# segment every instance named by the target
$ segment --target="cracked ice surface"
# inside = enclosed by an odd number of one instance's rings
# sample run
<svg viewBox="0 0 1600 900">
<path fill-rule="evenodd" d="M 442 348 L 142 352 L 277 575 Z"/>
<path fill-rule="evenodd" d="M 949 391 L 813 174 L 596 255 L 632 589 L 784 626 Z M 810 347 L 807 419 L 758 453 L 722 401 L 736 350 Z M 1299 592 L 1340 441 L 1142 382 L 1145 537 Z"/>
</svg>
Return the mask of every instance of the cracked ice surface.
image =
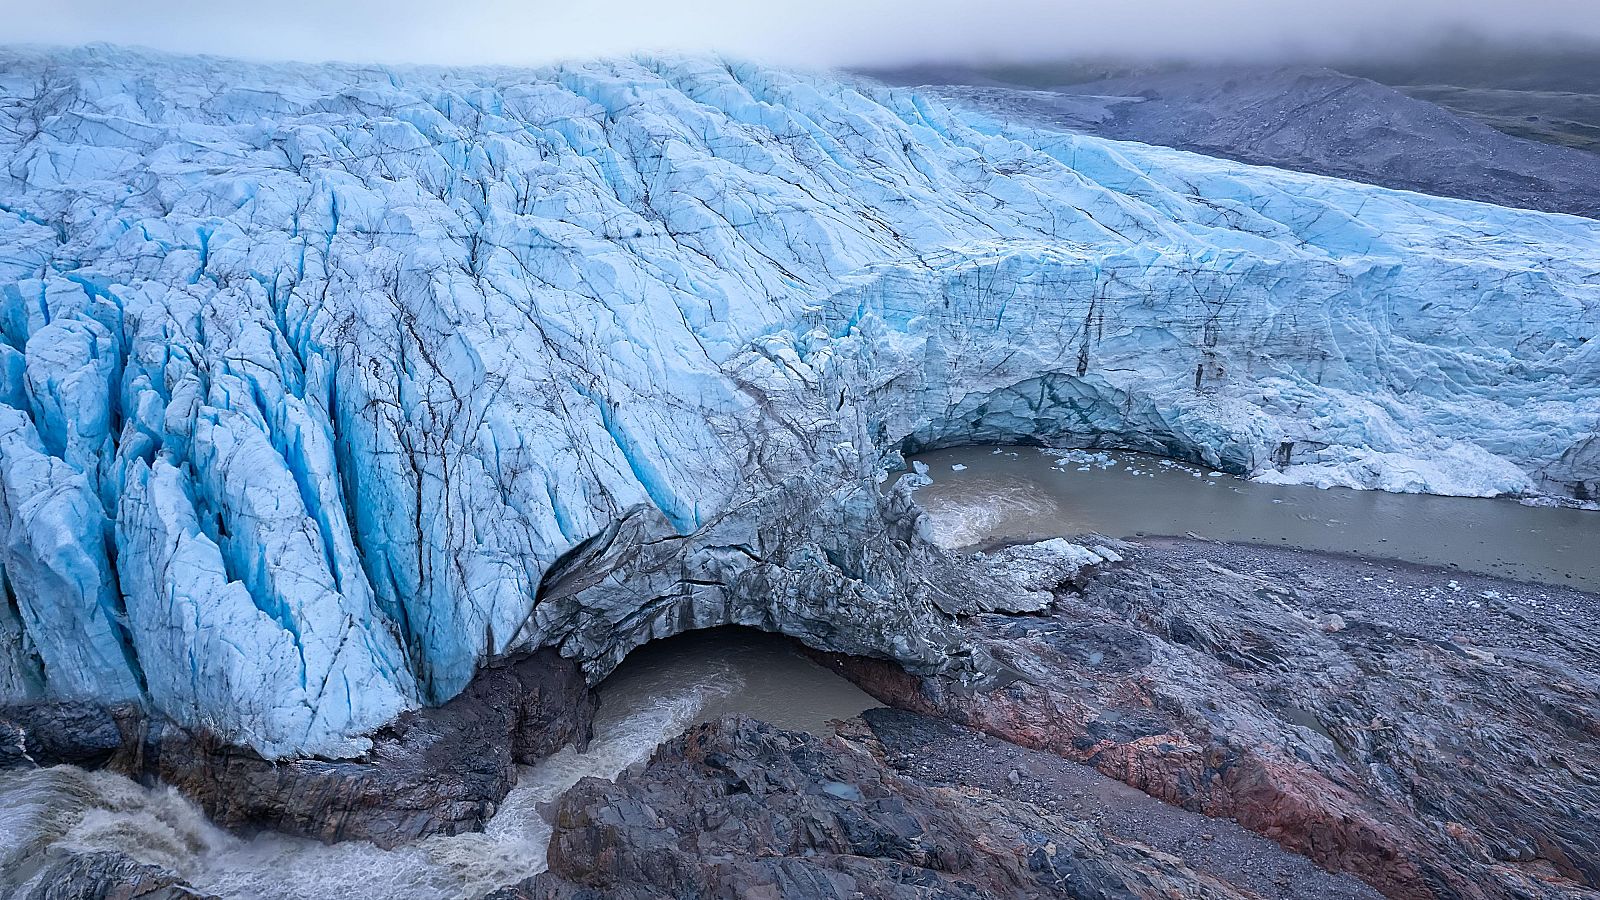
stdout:
<svg viewBox="0 0 1600 900">
<path fill-rule="evenodd" d="M 529 71 L 270 66 L 102 49 L 66 52 L 4 51 L 0 88 L 0 695 L 129 697 L 272 755 L 350 753 L 395 712 L 458 692 L 484 652 L 554 642 L 601 674 L 634 644 L 684 628 L 735 620 L 800 633 L 816 644 L 939 665 L 938 609 L 905 571 L 906 544 L 871 481 L 881 456 L 897 447 L 1020 439 L 1150 449 L 1276 480 L 1466 494 L 1593 491 L 1600 476 L 1600 224 L 1238 165 L 1155 148 L 1010 127 L 906 93 L 704 59 L 635 59 Z"/>
</svg>

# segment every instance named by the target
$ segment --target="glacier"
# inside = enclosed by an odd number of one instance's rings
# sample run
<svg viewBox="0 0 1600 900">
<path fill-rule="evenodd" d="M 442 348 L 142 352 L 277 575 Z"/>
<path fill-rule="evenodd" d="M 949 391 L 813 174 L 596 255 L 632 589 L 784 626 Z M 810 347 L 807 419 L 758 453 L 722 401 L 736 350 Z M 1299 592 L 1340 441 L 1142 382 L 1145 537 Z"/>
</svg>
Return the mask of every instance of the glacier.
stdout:
<svg viewBox="0 0 1600 900">
<path fill-rule="evenodd" d="M 274 757 L 359 755 L 384 721 L 459 693 L 483 659 L 518 648 L 557 646 L 599 679 L 635 645 L 690 628 L 736 623 L 790 633 L 826 649 L 894 658 L 923 671 L 961 667 L 934 549 L 920 531 L 907 480 L 883 491 L 882 474 L 909 450 L 983 441 L 1142 449 L 1275 481 L 1472 495 L 1595 495 L 1600 477 L 1600 222 L 1413 194 L 1013 124 L 897 89 L 710 58 L 644 57 L 525 70 L 272 65 L 104 48 L 0 50 L 0 703 L 73 696 L 135 703 Z"/>
</svg>

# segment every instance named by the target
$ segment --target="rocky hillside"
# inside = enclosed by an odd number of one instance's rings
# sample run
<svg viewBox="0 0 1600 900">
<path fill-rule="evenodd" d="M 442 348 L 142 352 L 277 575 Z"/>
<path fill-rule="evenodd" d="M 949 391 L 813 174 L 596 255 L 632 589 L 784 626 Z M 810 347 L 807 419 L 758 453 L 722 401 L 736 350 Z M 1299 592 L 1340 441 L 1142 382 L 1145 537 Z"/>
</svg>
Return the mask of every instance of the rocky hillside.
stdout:
<svg viewBox="0 0 1600 900">
<path fill-rule="evenodd" d="M 1530 102 L 1530 94 L 1434 86 L 1390 87 L 1367 79 L 1319 68 L 1204 67 L 1124 76 L 1043 90 L 976 84 L 929 85 L 925 90 L 988 112 L 1006 121 L 1032 123 L 1106 137 L 1178 148 L 1239 161 L 1334 176 L 1395 188 L 1525 208 L 1600 218 L 1600 155 L 1570 146 L 1525 139 L 1493 126 L 1518 125 L 1524 134 L 1544 119 L 1515 114 Z M 1573 135 L 1563 143 L 1580 143 L 1584 127 L 1568 119 L 1584 119 L 1593 105 L 1592 97 L 1547 93 L 1531 97 L 1559 128 Z"/>
</svg>

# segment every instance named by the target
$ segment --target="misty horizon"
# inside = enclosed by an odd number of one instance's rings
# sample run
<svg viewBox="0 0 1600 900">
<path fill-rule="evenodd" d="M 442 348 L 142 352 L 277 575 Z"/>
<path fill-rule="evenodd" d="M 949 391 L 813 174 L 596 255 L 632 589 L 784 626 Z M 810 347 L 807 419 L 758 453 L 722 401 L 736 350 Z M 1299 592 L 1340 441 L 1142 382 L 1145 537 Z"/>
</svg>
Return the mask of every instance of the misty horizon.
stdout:
<svg viewBox="0 0 1600 900">
<path fill-rule="evenodd" d="M 1600 6 L 1575 0 L 1459 3 L 1423 0 L 1401 4 L 1356 0 L 1332 8 L 1303 2 L 1226 0 L 1203 7 L 1174 0 L 1148 0 L 1128 5 L 1099 0 L 1068 5 L 1037 0 L 1011 0 L 986 6 L 940 0 L 918 4 L 895 0 L 864 5 L 837 0 L 762 8 L 726 0 L 664 4 L 634 0 L 581 10 L 565 4 L 481 0 L 447 9 L 419 0 L 360 0 L 335 6 L 292 0 L 272 5 L 163 0 L 132 7 L 107 0 L 63 0 L 46 9 L 3 0 L 10 28 L 2 42 L 66 47 L 101 42 L 175 52 L 282 61 L 463 65 L 535 65 L 564 60 L 660 51 L 713 52 L 770 63 L 820 68 L 874 68 L 946 63 L 977 66 L 1106 59 L 1157 62 L 1269 63 L 1391 58 L 1452 47 L 1587 49 L 1600 45 Z"/>
</svg>

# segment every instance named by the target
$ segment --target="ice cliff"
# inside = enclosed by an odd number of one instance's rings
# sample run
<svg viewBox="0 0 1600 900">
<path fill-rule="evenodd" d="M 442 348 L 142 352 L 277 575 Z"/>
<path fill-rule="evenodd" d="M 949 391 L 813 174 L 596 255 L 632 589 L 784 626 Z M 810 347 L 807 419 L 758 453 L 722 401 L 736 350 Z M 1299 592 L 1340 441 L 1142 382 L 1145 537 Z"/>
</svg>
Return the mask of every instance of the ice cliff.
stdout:
<svg viewBox="0 0 1600 900">
<path fill-rule="evenodd" d="M 635 644 L 689 627 L 734 621 L 787 631 L 836 650 L 892 656 L 925 669 L 952 664 L 938 582 L 918 573 L 927 549 L 903 492 L 880 493 L 873 477 L 897 449 L 973 441 L 1036 440 L 1144 448 L 1275 479 L 1465 494 L 1596 491 L 1600 473 L 1600 222 L 1413 195 L 1100 139 L 1018 129 L 903 92 L 704 59 L 637 59 L 528 71 L 269 66 L 104 49 L 3 52 L 0 78 L 0 700 L 64 695 L 133 700 L 271 755 L 354 753 L 395 712 L 459 692 L 484 654 L 554 643 L 600 676 Z"/>
</svg>

